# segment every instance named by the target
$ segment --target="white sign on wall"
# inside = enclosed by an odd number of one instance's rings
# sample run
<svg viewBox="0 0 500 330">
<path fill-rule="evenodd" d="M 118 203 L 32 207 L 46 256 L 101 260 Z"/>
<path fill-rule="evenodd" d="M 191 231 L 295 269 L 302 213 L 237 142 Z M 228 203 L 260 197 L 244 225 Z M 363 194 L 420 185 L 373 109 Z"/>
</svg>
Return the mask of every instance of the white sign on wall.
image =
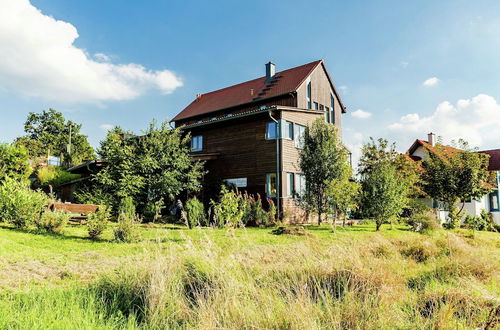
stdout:
<svg viewBox="0 0 500 330">
<path fill-rule="evenodd" d="M 223 180 L 229 184 L 235 185 L 237 187 L 247 187 L 247 178 L 232 178 Z"/>
</svg>

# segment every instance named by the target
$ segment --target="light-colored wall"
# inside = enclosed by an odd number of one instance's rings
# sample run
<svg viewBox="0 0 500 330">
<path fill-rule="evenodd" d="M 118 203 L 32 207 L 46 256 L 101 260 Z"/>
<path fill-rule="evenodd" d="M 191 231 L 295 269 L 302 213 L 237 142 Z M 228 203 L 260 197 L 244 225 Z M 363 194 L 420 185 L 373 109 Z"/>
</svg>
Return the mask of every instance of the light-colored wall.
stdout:
<svg viewBox="0 0 500 330">
<path fill-rule="evenodd" d="M 425 149 L 421 146 L 420 146 L 413 152 L 412 156 L 416 156 L 421 158 L 421 159 L 425 161 L 428 157 L 428 155 L 425 151 Z"/>
</svg>

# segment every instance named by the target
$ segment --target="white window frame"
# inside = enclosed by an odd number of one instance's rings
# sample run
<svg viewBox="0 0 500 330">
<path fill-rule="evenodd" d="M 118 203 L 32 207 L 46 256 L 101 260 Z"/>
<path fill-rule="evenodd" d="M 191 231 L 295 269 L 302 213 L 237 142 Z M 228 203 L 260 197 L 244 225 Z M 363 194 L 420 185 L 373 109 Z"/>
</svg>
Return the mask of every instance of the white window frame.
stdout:
<svg viewBox="0 0 500 330">
<path fill-rule="evenodd" d="M 331 111 L 330 116 L 330 123 L 335 124 L 335 98 L 333 94 L 333 92 L 331 92 L 330 95 L 330 100 L 331 105 L 330 107 Z"/>
<path fill-rule="evenodd" d="M 191 139 L 190 151 L 193 152 L 198 152 L 203 150 L 203 136 L 199 135 L 197 136 L 192 136 Z"/>
<path fill-rule="evenodd" d="M 324 109 L 325 113 L 325 121 L 326 123 L 330 123 L 330 108 L 326 106 L 325 107 Z"/>
<path fill-rule="evenodd" d="M 279 134 L 278 129 L 278 125 L 276 122 L 272 121 L 271 121 L 266 124 L 266 140 L 274 140 L 278 138 Z M 273 125 L 274 127 L 274 137 L 270 135 L 271 131 L 269 127 Z"/>
<path fill-rule="evenodd" d="M 295 195 L 295 173 L 289 172 L 287 172 L 287 197 L 294 197 Z"/>
<path fill-rule="evenodd" d="M 295 184 L 294 191 L 299 195 L 303 195 L 305 191 L 306 187 L 306 184 L 305 177 L 303 174 L 299 173 L 295 173 L 294 184 Z"/>
<path fill-rule="evenodd" d="M 294 123 L 286 120 L 284 120 L 284 125 L 282 125 L 283 129 L 283 133 L 282 135 L 285 139 L 292 140 L 294 139 Z"/>
<path fill-rule="evenodd" d="M 302 149 L 303 147 L 303 143 L 302 139 L 305 131 L 306 126 L 294 123 L 294 137 L 295 147 L 298 148 Z M 300 129 L 300 133 L 299 131 Z"/>
<path fill-rule="evenodd" d="M 266 196 L 269 197 L 276 197 L 277 195 L 277 188 L 278 190 L 277 183 L 277 174 L 274 172 L 270 173 L 267 173 L 266 176 Z M 272 179 L 271 179 L 274 175 L 275 189 L 276 193 L 272 194 L 271 191 L 271 185 Z"/>
</svg>

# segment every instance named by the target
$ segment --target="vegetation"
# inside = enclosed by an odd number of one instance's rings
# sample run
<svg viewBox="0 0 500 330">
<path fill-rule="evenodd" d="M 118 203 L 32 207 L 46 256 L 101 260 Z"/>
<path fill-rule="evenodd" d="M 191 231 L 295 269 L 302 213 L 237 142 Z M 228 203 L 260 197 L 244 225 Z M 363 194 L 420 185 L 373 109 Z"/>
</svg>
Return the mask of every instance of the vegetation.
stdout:
<svg viewBox="0 0 500 330">
<path fill-rule="evenodd" d="M 54 166 L 48 166 L 37 169 L 37 180 L 36 185 L 42 187 L 50 186 L 57 187 L 63 184 L 80 178 L 81 176 L 77 174 L 70 173 L 64 170 L 60 167 Z"/>
<path fill-rule="evenodd" d="M 120 202 L 118 213 L 118 224 L 114 231 L 114 236 L 117 241 L 126 242 L 132 242 L 138 240 L 138 234 L 137 225 L 140 220 L 136 218 L 135 206 L 132 197 L 124 197 Z"/>
<path fill-rule="evenodd" d="M 221 188 L 219 199 L 217 202 L 212 200 L 211 203 L 213 210 L 215 224 L 220 227 L 239 227 L 243 225 L 242 221 L 244 213 L 244 209 L 241 207 L 240 203 L 241 195 L 223 185 Z"/>
<path fill-rule="evenodd" d="M 28 154 L 25 148 L 21 146 L 17 146 L 13 144 L 0 144 L 0 182 L 4 181 L 7 177 L 12 178 L 19 181 L 27 180 L 31 172 L 31 170 L 28 162 L 29 158 Z"/>
<path fill-rule="evenodd" d="M 307 209 L 316 213 L 318 217 L 318 224 L 321 224 L 321 216 L 328 211 L 328 203 L 327 192 L 329 183 L 335 180 L 339 180 L 345 177 L 345 164 L 347 164 L 347 151 L 341 143 L 341 139 L 337 136 L 337 132 L 335 127 L 326 123 L 323 119 L 319 118 L 313 122 L 311 126 L 306 127 L 303 138 L 303 147 L 300 153 L 299 160 L 299 166 L 305 177 L 306 182 L 305 191 L 300 193 L 301 204 Z"/>
<path fill-rule="evenodd" d="M 203 202 L 202 204 L 196 197 L 189 199 L 185 204 L 184 213 L 184 217 L 189 228 L 196 226 L 204 226 L 208 225 L 208 221 L 207 223 L 206 218 Z"/>
<path fill-rule="evenodd" d="M 308 227 L 301 229 L 308 234 L 270 235 L 270 229 L 255 228 L 235 229 L 194 229 L 157 225 L 140 225 L 142 242 L 127 244 L 113 243 L 113 228 L 106 229 L 100 242 L 85 239 L 87 233 L 83 226 L 68 225 L 62 236 L 38 235 L 0 226 L 0 261 L 3 268 L 0 274 L 0 328 L 99 328 L 106 329 L 129 328 L 348 328 L 381 329 L 483 328 L 490 322 L 495 322 L 493 310 L 497 307 L 499 269 L 498 248 L 500 238 L 497 233 L 477 232 L 474 239 L 464 230 L 448 231 L 439 230 L 430 236 L 410 232 L 399 226 L 387 231 L 384 227 L 377 233 L 373 224 L 342 228 L 333 236 L 328 227 Z"/>
<path fill-rule="evenodd" d="M 101 237 L 101 236 L 108 226 L 110 215 L 108 210 L 105 206 L 101 205 L 96 212 L 88 214 L 87 219 L 87 228 L 88 234 L 91 239 L 95 240 Z"/>
<path fill-rule="evenodd" d="M 80 133 L 82 125 L 65 119 L 62 113 L 53 109 L 49 109 L 48 111 L 44 110 L 39 113 L 30 112 L 24 125 L 25 136 L 21 137 L 16 140 L 16 144 L 24 146 L 32 159 L 39 157 L 45 157 L 48 155 L 62 156 L 66 164 L 77 164 L 86 159 L 94 159 L 94 149 L 90 145 L 86 136 Z M 71 151 L 69 154 L 67 147 L 70 137 L 70 129 L 71 131 Z"/>
<path fill-rule="evenodd" d="M 460 139 L 458 149 L 451 150 L 441 145 L 434 146 L 435 152 L 429 153 L 429 157 L 423 164 L 423 188 L 427 195 L 436 200 L 444 202 L 445 207 L 449 214 L 448 227 L 453 228 L 457 227 L 460 223 L 461 213 L 467 199 L 475 199 L 480 198 L 492 190 L 488 184 L 489 180 L 488 163 L 489 155 L 481 153 L 473 152 L 465 141 Z M 459 210 L 455 205 L 462 201 L 462 206 Z"/>
<path fill-rule="evenodd" d="M 437 230 L 441 227 L 439 221 L 434 214 L 430 211 L 422 211 L 424 212 L 416 213 L 412 214 L 410 218 L 407 221 L 407 223 L 413 231 L 423 233 L 429 233 L 433 232 Z"/>
<path fill-rule="evenodd" d="M 43 212 L 41 216 L 37 219 L 35 219 L 34 223 L 38 229 L 46 231 L 50 233 L 61 233 L 67 224 L 72 214 L 69 214 L 64 211 L 58 210 L 53 211 L 47 211 Z"/>
</svg>

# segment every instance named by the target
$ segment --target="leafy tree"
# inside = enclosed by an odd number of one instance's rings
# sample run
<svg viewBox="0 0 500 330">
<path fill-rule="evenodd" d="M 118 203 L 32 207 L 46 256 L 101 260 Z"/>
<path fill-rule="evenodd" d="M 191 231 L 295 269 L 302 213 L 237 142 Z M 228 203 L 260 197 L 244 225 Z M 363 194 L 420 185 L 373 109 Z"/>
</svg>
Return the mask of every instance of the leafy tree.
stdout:
<svg viewBox="0 0 500 330">
<path fill-rule="evenodd" d="M 0 182 L 4 181 L 7 177 L 15 179 L 19 181 L 27 180 L 30 174 L 31 170 L 28 162 L 29 158 L 28 154 L 25 148 L 21 146 L 17 146 L 13 144 L 0 144 Z"/>
<path fill-rule="evenodd" d="M 190 160 L 188 147 L 189 141 L 189 136 L 182 136 L 180 129 L 170 129 L 166 120 L 158 127 L 154 121 L 142 136 L 130 137 L 130 132 L 124 131 L 118 127 L 108 132 L 106 139 L 102 142 L 99 154 L 109 162 L 107 166 L 93 177 L 93 181 L 102 189 L 105 194 L 112 196 L 115 201 L 127 197 L 132 197 L 137 205 L 146 205 L 163 200 L 167 204 L 174 201 L 179 194 L 184 191 L 197 191 L 200 187 L 200 180 L 203 174 L 201 162 Z"/>
<path fill-rule="evenodd" d="M 428 158 L 422 164 L 424 170 L 422 174 L 423 188 L 427 195 L 436 200 L 443 201 L 446 209 L 449 212 L 449 226 L 453 228 L 459 224 L 461 213 L 467 199 L 475 199 L 480 198 L 492 190 L 487 183 L 490 181 L 490 174 L 488 171 L 489 155 L 481 153 L 473 152 L 465 141 L 459 140 L 459 149 L 450 149 L 440 145 L 436 145 L 433 152 L 428 154 Z M 462 207 L 459 209 L 455 206 L 462 201 Z"/>
<path fill-rule="evenodd" d="M 305 191 L 299 195 L 299 201 L 306 209 L 316 213 L 318 217 L 318 224 L 321 224 L 321 216 L 328 211 L 328 204 L 327 191 L 328 185 L 331 181 L 340 179 L 344 174 L 344 170 L 348 155 L 339 138 L 335 127 L 326 123 L 322 118 L 314 121 L 310 127 L 306 127 L 303 138 L 303 148 L 300 153 L 299 158 L 299 165 L 305 177 L 306 182 L 305 187 Z"/>
<path fill-rule="evenodd" d="M 376 218 L 376 230 L 378 231 L 384 220 L 391 220 L 395 217 L 400 215 L 404 207 L 408 206 L 410 201 L 410 197 L 414 191 L 415 184 L 419 181 L 415 168 L 405 156 L 401 155 L 396 152 L 394 143 L 390 145 L 386 139 L 380 139 L 376 141 L 372 138 L 370 142 L 364 145 L 362 151 L 362 156 L 360 160 L 358 169 L 360 177 L 362 190 L 361 195 L 361 203 L 365 216 Z"/>
<path fill-rule="evenodd" d="M 16 144 L 25 146 L 29 154 L 32 159 L 50 154 L 58 156 L 62 155 L 66 163 L 71 164 L 75 164 L 87 159 L 91 159 L 95 157 L 93 148 L 90 145 L 86 136 L 80 133 L 82 125 L 65 119 L 62 113 L 53 109 L 49 109 L 48 111 L 44 110 L 40 113 L 30 112 L 24 125 L 25 136 L 21 137 L 16 140 Z M 70 136 L 71 129 L 71 153 L 68 153 L 67 148 Z"/>
</svg>

